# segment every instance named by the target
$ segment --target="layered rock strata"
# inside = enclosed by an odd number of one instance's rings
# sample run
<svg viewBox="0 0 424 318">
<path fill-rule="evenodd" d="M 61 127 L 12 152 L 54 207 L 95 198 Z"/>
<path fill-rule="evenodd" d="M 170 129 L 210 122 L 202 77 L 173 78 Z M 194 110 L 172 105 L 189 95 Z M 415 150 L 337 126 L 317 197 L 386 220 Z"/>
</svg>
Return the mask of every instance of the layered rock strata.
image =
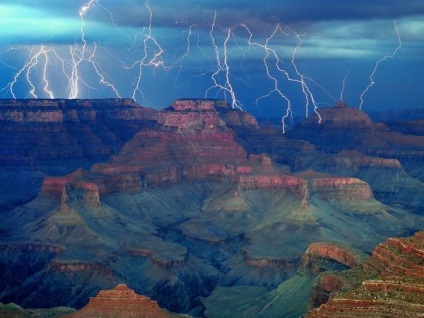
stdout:
<svg viewBox="0 0 424 318">
<path fill-rule="evenodd" d="M 101 100 L 0 100 L 0 181 L 9 184 L 8 188 L 0 188 L 0 211 L 5 207 L 34 198 L 41 186 L 42 178 L 46 175 L 63 175 L 71 172 L 79 168 L 89 169 L 93 163 L 108 160 L 112 154 L 119 152 L 124 143 L 142 129 L 155 126 L 156 120 L 156 110 L 142 107 L 130 99 L 103 99 Z"/>
<path fill-rule="evenodd" d="M 424 232 L 419 232 L 409 238 L 392 238 L 376 247 L 372 254 L 371 258 L 364 263 L 362 269 L 357 269 L 354 275 L 359 278 L 364 277 L 367 278 L 355 288 L 342 291 L 327 303 L 309 313 L 307 317 L 351 317 L 355 316 L 368 317 L 422 317 L 424 312 Z M 341 276 L 349 277 L 349 271 Z"/>
<path fill-rule="evenodd" d="M 90 298 L 89 303 L 80 310 L 65 317 L 74 318 L 82 318 L 99 317 L 108 318 L 117 317 L 124 318 L 129 317 L 152 318 L 190 317 L 186 315 L 173 314 L 165 310 L 160 308 L 156 302 L 145 296 L 136 294 L 133 290 L 129 289 L 125 284 L 120 284 L 111 290 L 101 290 L 96 297 Z"/>
</svg>

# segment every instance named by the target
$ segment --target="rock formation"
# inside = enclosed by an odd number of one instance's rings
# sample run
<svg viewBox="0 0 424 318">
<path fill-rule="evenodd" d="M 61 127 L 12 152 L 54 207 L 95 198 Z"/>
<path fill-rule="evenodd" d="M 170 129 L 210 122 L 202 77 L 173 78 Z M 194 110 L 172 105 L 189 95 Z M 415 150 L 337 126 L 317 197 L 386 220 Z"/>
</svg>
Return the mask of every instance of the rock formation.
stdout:
<svg viewBox="0 0 424 318">
<path fill-rule="evenodd" d="M 319 149 L 329 153 L 335 153 L 345 150 L 355 150 L 363 154 L 371 155 L 377 157 L 396 159 L 402 164 L 406 171 L 410 173 L 412 177 L 417 177 L 423 181 L 423 171 L 421 167 L 417 165 L 417 162 L 422 161 L 424 157 L 422 146 L 424 142 L 424 135 L 414 134 L 407 135 L 394 130 L 389 129 L 386 124 L 378 123 L 373 123 L 367 115 L 361 111 L 339 103 L 333 107 L 325 108 L 319 110 L 321 121 L 316 114 L 311 116 L 292 130 L 287 133 L 287 137 L 309 141 Z"/>
<path fill-rule="evenodd" d="M 117 317 L 124 318 L 129 317 L 152 318 L 189 317 L 186 315 L 173 314 L 165 310 L 160 308 L 157 302 L 153 301 L 148 297 L 136 294 L 133 290 L 129 289 L 125 284 L 120 284 L 111 290 L 101 290 L 96 297 L 92 297 L 87 305 L 80 310 L 65 317 L 74 318 L 82 318 L 99 317 L 108 318 Z"/>
<path fill-rule="evenodd" d="M 61 175 L 72 172 L 79 168 L 89 169 L 93 163 L 106 160 L 113 154 L 119 151 L 125 142 L 141 129 L 154 126 L 156 122 L 156 110 L 145 108 L 128 99 L 105 99 L 101 100 L 0 100 L 0 179 L 9 184 L 8 189 L 0 188 L 0 210 L 4 207 L 34 198 L 40 187 L 44 175 Z"/>
<path fill-rule="evenodd" d="M 259 317 L 301 315 L 310 306 L 317 306 L 331 298 L 337 290 L 343 290 L 355 285 L 353 281 L 337 275 L 337 271 L 348 268 L 361 268 L 362 256 L 353 250 L 370 253 L 375 246 L 387 238 L 424 228 L 422 213 L 424 185 L 417 179 L 420 173 L 419 154 L 423 150 L 419 134 L 412 138 L 381 124 L 375 124 L 363 113 L 343 105 L 321 110 L 322 123 L 309 119 L 286 135 L 272 129 L 261 127 L 249 113 L 231 109 L 224 100 L 182 99 L 160 111 L 143 108 L 129 100 L 100 100 L 4 101 L 0 103 L 2 138 L 5 143 L 0 145 L 1 180 L 12 187 L 0 195 L 4 202 L 0 225 L 0 301 L 13 301 L 25 307 L 65 305 L 80 308 L 99 292 L 125 282 L 141 294 L 148 295 L 163 309 L 203 316 L 219 312 L 222 298 L 240 304 L 239 317 L 254 313 Z M 395 144 L 396 154 L 404 153 L 404 157 L 391 157 L 389 143 Z M 296 302 L 281 306 L 288 294 Z M 380 257 L 389 257 L 387 251 L 380 250 Z M 124 288 L 122 295 L 136 297 Z M 104 300 L 110 295 L 102 291 L 100 298 Z M 18 131 L 23 137 L 21 141 L 14 137 Z M 16 199 L 21 188 L 20 205 Z"/>
<path fill-rule="evenodd" d="M 357 269 L 341 273 L 339 280 L 348 279 L 352 285 L 343 288 L 337 287 L 341 292 L 337 293 L 329 302 L 308 313 L 307 317 L 350 317 L 354 316 L 367 317 L 422 317 L 424 310 L 424 254 L 423 250 L 424 244 L 424 232 L 418 232 L 414 236 L 406 238 L 392 238 L 375 248 L 370 259 Z M 352 283 L 355 279 L 360 280 Z"/>
<path fill-rule="evenodd" d="M 359 253 L 356 251 L 340 245 L 328 243 L 322 243 L 314 242 L 309 246 L 305 252 L 302 257 L 302 261 L 301 265 L 302 269 L 307 270 L 308 272 L 317 274 L 323 271 L 327 271 L 330 269 L 326 268 L 323 270 L 320 269 L 319 260 L 324 259 L 330 259 L 349 268 L 354 268 L 358 266 L 364 262 L 365 258 L 364 254 Z"/>
</svg>

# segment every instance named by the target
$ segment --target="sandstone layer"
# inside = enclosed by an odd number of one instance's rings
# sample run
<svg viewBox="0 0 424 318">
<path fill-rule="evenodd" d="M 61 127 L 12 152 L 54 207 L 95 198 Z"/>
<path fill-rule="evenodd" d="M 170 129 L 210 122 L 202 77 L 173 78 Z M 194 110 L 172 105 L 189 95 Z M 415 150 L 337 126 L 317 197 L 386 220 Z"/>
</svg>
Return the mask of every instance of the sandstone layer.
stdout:
<svg viewBox="0 0 424 318">
<path fill-rule="evenodd" d="M 418 232 L 414 236 L 406 238 L 392 238 L 376 247 L 372 254 L 371 258 L 364 263 L 362 268 L 356 270 L 354 275 L 359 279 L 364 276 L 366 280 L 359 282 L 359 286 L 353 289 L 343 290 L 327 303 L 309 313 L 307 317 L 351 317 L 355 316 L 368 317 L 422 317 L 424 312 L 424 232 Z M 349 272 L 341 274 L 341 278 L 349 276 Z"/>
<path fill-rule="evenodd" d="M 111 290 L 101 290 L 96 297 L 92 297 L 87 305 L 80 310 L 66 317 L 78 318 L 103 317 L 105 318 L 120 317 L 124 318 L 129 317 L 152 318 L 185 317 L 189 317 L 185 315 L 184 316 L 170 313 L 160 308 L 157 302 L 153 301 L 148 297 L 136 294 L 133 290 L 129 289 L 125 284 L 120 284 Z"/>
</svg>

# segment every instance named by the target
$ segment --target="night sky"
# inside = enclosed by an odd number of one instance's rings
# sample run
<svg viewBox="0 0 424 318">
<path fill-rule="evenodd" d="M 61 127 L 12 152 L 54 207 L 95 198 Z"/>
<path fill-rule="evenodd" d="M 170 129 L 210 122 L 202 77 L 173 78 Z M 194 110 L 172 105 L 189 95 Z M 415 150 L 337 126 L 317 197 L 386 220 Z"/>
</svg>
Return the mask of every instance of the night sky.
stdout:
<svg viewBox="0 0 424 318">
<path fill-rule="evenodd" d="M 284 116 L 289 106 L 295 115 L 309 115 L 315 107 L 331 106 L 342 97 L 350 106 L 361 108 L 365 111 L 391 109 L 422 108 L 424 97 L 423 81 L 424 63 L 424 4 L 422 0 L 301 0 L 297 1 L 241 0 L 174 1 L 102 0 L 93 1 L 69 0 L 0 0 L 0 98 L 97 98 L 124 97 L 135 98 L 141 105 L 164 108 L 177 98 L 226 98 L 231 105 L 265 115 Z"/>
</svg>

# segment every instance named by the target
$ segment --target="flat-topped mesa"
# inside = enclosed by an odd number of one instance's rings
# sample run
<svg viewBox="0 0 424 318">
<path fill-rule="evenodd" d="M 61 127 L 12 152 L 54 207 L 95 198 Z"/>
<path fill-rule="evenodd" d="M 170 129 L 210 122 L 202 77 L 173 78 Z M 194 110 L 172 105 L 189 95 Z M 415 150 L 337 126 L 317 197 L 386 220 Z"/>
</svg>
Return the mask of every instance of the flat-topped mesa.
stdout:
<svg viewBox="0 0 424 318">
<path fill-rule="evenodd" d="M 331 107 L 322 108 L 318 109 L 319 117 L 316 113 L 309 117 L 299 126 L 314 126 L 325 127 L 335 129 L 339 129 L 350 128 L 356 130 L 361 129 L 371 129 L 373 124 L 371 120 L 367 114 L 358 109 L 350 107 L 343 101 L 339 101 L 335 106 Z M 321 120 L 318 120 L 320 116 Z"/>
<path fill-rule="evenodd" d="M 186 111 L 207 111 L 230 110 L 230 106 L 229 106 L 227 101 L 223 99 L 178 99 L 168 108 L 175 111 L 183 112 Z"/>
<path fill-rule="evenodd" d="M 224 100 L 204 99 L 178 99 L 169 107 L 159 112 L 157 120 L 161 126 L 175 128 L 184 130 L 196 128 L 211 130 L 218 128 L 221 130 L 227 129 L 225 122 L 219 115 L 218 110 L 225 109 L 229 109 L 228 103 Z"/>
<path fill-rule="evenodd" d="M 16 122 L 21 122 L 30 123 L 34 122 L 41 123 L 50 123 L 55 122 L 60 123 L 68 121 L 73 122 L 83 120 L 91 120 L 96 121 L 100 118 L 108 120 L 119 120 L 132 121 L 136 120 L 147 121 L 154 121 L 157 111 L 141 106 L 131 99 L 122 99 L 117 98 L 113 99 L 36 99 L 14 100 L 0 100 L 0 120 L 11 123 Z"/>
<path fill-rule="evenodd" d="M 133 290 L 128 288 L 125 284 L 120 284 L 111 290 L 101 290 L 96 297 L 91 297 L 88 304 L 80 310 L 68 316 L 69 318 L 108 317 L 119 317 L 123 318 L 130 317 L 160 318 L 177 317 L 181 317 L 181 315 L 171 313 L 159 307 L 156 301 L 154 301 L 145 296 L 136 294 Z"/>
<path fill-rule="evenodd" d="M 100 196 L 98 187 L 96 183 L 85 181 L 82 180 L 82 176 L 73 174 L 61 177 L 47 177 L 43 180 L 43 184 L 41 190 L 41 195 L 46 197 L 60 199 L 61 201 L 61 205 L 66 206 L 69 201 L 76 198 L 81 199 L 87 206 L 94 207 L 98 207 L 100 204 Z"/>
<path fill-rule="evenodd" d="M 356 178 L 328 177 L 324 177 L 322 178 L 318 178 L 311 180 L 310 185 L 310 189 L 312 194 L 317 194 L 320 198 L 325 199 L 337 199 L 350 201 L 354 201 L 360 199 L 372 199 L 373 195 L 372 191 L 368 183 Z"/>
<path fill-rule="evenodd" d="M 133 99 L 129 98 L 111 98 L 107 99 L 0 99 L 0 109 L 6 107 L 67 107 L 77 106 L 86 107 L 102 105 L 114 105 L 133 106 L 138 105 Z"/>
</svg>

